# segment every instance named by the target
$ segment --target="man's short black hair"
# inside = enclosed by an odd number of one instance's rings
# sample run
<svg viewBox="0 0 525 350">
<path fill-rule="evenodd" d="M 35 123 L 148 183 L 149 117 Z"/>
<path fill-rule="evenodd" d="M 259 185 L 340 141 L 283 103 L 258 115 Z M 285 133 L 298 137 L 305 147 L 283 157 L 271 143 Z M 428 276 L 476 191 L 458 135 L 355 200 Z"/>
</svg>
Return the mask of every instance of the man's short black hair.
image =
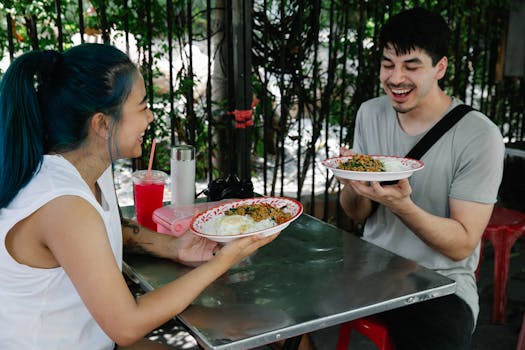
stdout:
<svg viewBox="0 0 525 350">
<path fill-rule="evenodd" d="M 380 36 L 380 45 L 381 51 L 386 47 L 390 47 L 394 49 L 397 55 L 401 55 L 406 54 L 417 48 L 425 51 L 431 57 L 433 66 L 443 57 L 448 55 L 448 49 L 450 30 L 446 22 L 440 15 L 420 7 L 416 7 L 399 13 L 393 16 L 386 22 L 381 31 Z"/>
</svg>

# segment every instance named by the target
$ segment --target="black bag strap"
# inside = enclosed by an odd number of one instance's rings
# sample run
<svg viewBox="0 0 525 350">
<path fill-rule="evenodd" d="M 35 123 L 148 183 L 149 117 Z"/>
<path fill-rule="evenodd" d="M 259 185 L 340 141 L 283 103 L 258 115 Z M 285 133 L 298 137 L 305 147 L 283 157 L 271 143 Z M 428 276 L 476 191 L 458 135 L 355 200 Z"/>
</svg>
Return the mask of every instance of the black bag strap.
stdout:
<svg viewBox="0 0 525 350">
<path fill-rule="evenodd" d="M 436 141 L 462 118 L 466 114 L 475 109 L 470 106 L 465 104 L 460 104 L 451 110 L 429 130 L 425 136 L 408 152 L 405 158 L 417 159 L 418 160 L 429 150 Z"/>
<path fill-rule="evenodd" d="M 470 106 L 465 104 L 459 104 L 451 110 L 433 126 L 413 148 L 409 151 L 405 157 L 418 160 L 432 147 L 434 143 L 462 118 L 466 114 L 475 109 Z M 383 185 L 392 185 L 397 183 L 399 181 L 395 180 L 393 181 L 384 181 L 379 184 Z M 378 203 L 374 201 L 372 203 L 372 211 L 371 216 L 377 209 Z"/>
</svg>

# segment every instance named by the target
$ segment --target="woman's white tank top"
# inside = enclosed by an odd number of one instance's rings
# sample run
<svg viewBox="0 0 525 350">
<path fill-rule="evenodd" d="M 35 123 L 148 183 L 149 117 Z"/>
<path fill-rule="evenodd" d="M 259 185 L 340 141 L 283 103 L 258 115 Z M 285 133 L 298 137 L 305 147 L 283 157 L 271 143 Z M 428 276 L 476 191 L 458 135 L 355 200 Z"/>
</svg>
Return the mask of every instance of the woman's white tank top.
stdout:
<svg viewBox="0 0 525 350">
<path fill-rule="evenodd" d="M 117 202 L 114 190 L 111 169 L 107 170 L 98 182 L 102 192 L 102 206 L 97 202 L 89 188 L 73 165 L 60 156 L 46 155 L 40 170 L 7 207 L 0 210 L 0 350 L 34 350 L 38 349 L 53 350 L 112 350 L 115 344 L 101 329 L 86 308 L 68 276 L 61 267 L 46 269 L 29 267 L 14 260 L 6 250 L 5 239 L 8 232 L 16 223 L 30 215 L 52 199 L 65 195 L 75 195 L 84 198 L 99 212 L 104 221 L 111 246 L 118 266 L 122 267 L 122 236 Z"/>
</svg>

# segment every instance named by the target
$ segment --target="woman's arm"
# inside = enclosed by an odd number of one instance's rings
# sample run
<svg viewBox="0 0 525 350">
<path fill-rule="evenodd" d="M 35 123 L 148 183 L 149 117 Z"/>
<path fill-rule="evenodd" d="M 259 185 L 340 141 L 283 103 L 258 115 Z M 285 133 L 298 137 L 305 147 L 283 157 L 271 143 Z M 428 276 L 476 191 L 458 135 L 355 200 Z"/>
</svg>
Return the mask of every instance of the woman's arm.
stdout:
<svg viewBox="0 0 525 350">
<path fill-rule="evenodd" d="M 139 225 L 133 220 L 121 217 L 124 250 L 133 253 L 141 253 L 153 255 L 158 257 L 176 259 L 177 257 L 177 251 L 175 241 L 175 237 L 157 233 Z"/>
<path fill-rule="evenodd" d="M 196 236 L 189 231 L 180 236 L 176 237 L 150 230 L 148 228 L 138 225 L 135 221 L 125 218 L 121 218 L 123 239 L 124 248 L 126 252 L 135 253 L 143 253 L 174 260 L 186 265 L 194 266 L 211 259 L 215 251 L 219 249 L 219 244 L 203 237 Z"/>
<path fill-rule="evenodd" d="M 182 311 L 213 281 L 225 272 L 233 265 L 274 239 L 276 235 L 265 238 L 254 236 L 234 241 L 220 249 L 214 258 L 194 269 L 175 281 L 161 288 L 146 294 L 136 300 L 131 293 L 116 262 L 108 240 L 104 223 L 98 212 L 86 200 L 73 196 L 65 196 L 53 200 L 40 209 L 32 224 L 41 226 L 40 239 L 67 273 L 86 306 L 106 334 L 120 345 L 129 345 L 142 338 L 145 334 L 169 320 Z"/>
</svg>

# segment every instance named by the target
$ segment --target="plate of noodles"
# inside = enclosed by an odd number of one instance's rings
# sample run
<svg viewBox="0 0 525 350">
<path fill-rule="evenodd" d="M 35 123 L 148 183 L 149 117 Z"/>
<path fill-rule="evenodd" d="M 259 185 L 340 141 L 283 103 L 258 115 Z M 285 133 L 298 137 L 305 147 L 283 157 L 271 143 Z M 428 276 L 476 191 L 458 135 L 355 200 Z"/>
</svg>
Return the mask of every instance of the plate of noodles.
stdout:
<svg viewBox="0 0 525 350">
<path fill-rule="evenodd" d="M 333 172 L 335 176 L 345 179 L 365 181 L 392 181 L 410 177 L 416 171 L 423 169 L 424 165 L 421 161 L 413 159 L 394 156 L 372 155 L 354 154 L 354 155 L 329 158 L 324 160 L 322 164 Z"/>
<path fill-rule="evenodd" d="M 303 210 L 302 204 L 296 200 L 283 197 L 258 197 L 254 198 L 244 199 L 237 200 L 216 206 L 196 215 L 192 220 L 190 226 L 190 230 L 195 234 L 217 242 L 227 242 L 239 238 L 257 234 L 270 235 L 281 231 L 300 216 Z"/>
</svg>

